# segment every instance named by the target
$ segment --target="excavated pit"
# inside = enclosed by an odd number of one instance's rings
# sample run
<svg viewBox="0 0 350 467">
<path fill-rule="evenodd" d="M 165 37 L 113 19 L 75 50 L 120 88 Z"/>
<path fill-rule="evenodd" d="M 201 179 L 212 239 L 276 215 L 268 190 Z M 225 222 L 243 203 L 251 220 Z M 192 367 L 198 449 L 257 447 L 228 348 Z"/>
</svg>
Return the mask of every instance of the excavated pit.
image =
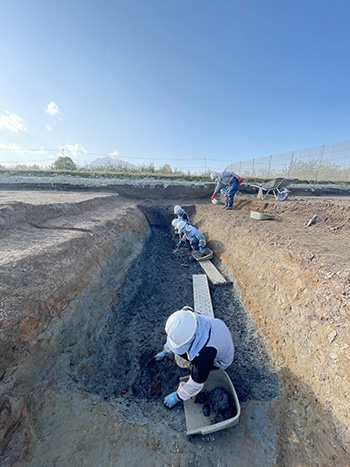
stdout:
<svg viewBox="0 0 350 467">
<path fill-rule="evenodd" d="M 157 352 L 162 350 L 165 339 L 164 327 L 167 317 L 174 311 L 186 305 L 193 306 L 192 274 L 204 274 L 199 264 L 183 247 L 177 254 L 173 252 L 177 239 L 169 232 L 170 219 L 166 218 L 161 225 L 152 227 L 151 235 L 144 248 L 137 262 L 131 270 L 119 295 L 118 302 L 109 313 L 104 315 L 91 339 L 81 365 L 76 371 L 80 374 L 86 391 L 123 408 L 130 422 L 135 422 L 135 414 L 140 408 L 142 412 L 150 408 L 149 402 L 156 402 L 150 414 L 149 426 L 153 423 L 168 425 L 170 411 L 162 406 L 164 396 L 175 390 L 181 377 L 189 372 L 178 368 L 172 357 L 158 363 L 152 358 Z M 210 287 L 215 316 L 224 320 L 230 328 L 236 346 L 235 363 L 227 370 L 237 389 L 238 396 L 242 404 L 248 400 L 267 401 L 276 398 L 278 394 L 278 381 L 269 364 L 258 338 L 238 296 L 232 285 Z M 175 411 L 180 432 L 184 430 L 183 409 Z"/>
<path fill-rule="evenodd" d="M 204 233 L 216 255 L 214 262 L 231 284 L 210 287 L 215 316 L 224 320 L 232 333 L 236 354 L 228 373 L 233 382 L 242 407 L 241 421 L 237 426 L 206 436 L 187 437 L 182 404 L 170 411 L 162 405 L 163 397 L 177 387 L 179 377 L 188 373 L 177 367 L 172 358 L 157 363 L 152 357 L 161 350 L 165 339 L 164 325 L 169 314 L 187 304 L 193 305 L 192 274 L 204 273 L 199 264 L 183 249 L 173 254 L 176 239 L 170 229 L 173 203 L 146 201 L 140 204 L 109 195 L 77 195 L 73 194 L 57 195 L 56 201 L 10 201 L 3 205 L 1 230 L 3 257 L 1 268 L 1 377 L 0 434 L 1 466 L 91 466 L 100 465 L 191 466 L 348 465 L 346 413 L 338 388 L 346 388 L 346 331 L 348 311 L 348 269 L 341 267 L 348 237 L 347 204 L 296 202 L 282 205 L 274 202 L 259 204 L 250 198 L 237 197 L 234 211 L 227 213 L 200 201 L 185 206 L 196 226 Z M 312 242 L 312 234 L 302 232 L 316 207 L 330 214 L 321 218 L 320 243 Z M 278 217 L 277 222 L 256 224 L 249 219 L 249 209 L 268 211 Z M 325 365 L 326 351 L 318 342 L 323 340 L 331 349 L 329 366 Z M 325 256 L 328 244 L 333 246 L 331 255 Z M 293 239 L 285 234 L 293 226 Z M 332 242 L 336 235 L 340 243 L 337 248 Z M 307 358 L 312 372 L 305 371 Z"/>
<path fill-rule="evenodd" d="M 151 232 L 137 260 L 130 270 L 123 286 L 119 292 L 114 306 L 106 311 L 98 322 L 95 330 L 86 344 L 87 350 L 81 360 L 68 364 L 64 354 L 58 358 L 48 380 L 55 379 L 57 386 L 63 390 L 82 391 L 92 401 L 101 401 L 109 406 L 108 410 L 115 409 L 129 426 L 146 426 L 151 433 L 157 433 L 158 442 L 165 447 L 176 438 L 184 453 L 184 465 L 191 464 L 195 458 L 202 459 L 199 465 L 215 465 L 216 458 L 220 458 L 223 465 L 228 465 L 233 457 L 246 459 L 245 452 L 250 445 L 249 458 L 263 458 L 266 465 L 273 465 L 276 453 L 274 445 L 268 453 L 264 453 L 266 444 L 271 444 L 271 433 L 276 436 L 276 427 L 266 420 L 270 407 L 275 405 L 279 394 L 278 378 L 264 351 L 258 335 L 245 311 L 239 296 L 232 284 L 224 286 L 209 286 L 215 315 L 226 322 L 232 334 L 236 348 L 234 363 L 227 371 L 237 389 L 237 393 L 242 406 L 250 410 L 249 404 L 254 404 L 254 415 L 263 431 L 259 433 L 254 430 L 250 435 L 254 440 L 226 446 L 227 437 L 235 435 L 231 430 L 206 437 L 186 438 L 186 425 L 182 404 L 170 411 L 163 404 L 164 396 L 175 390 L 181 376 L 188 374 L 187 370 L 180 369 L 171 357 L 159 363 L 152 358 L 161 349 L 165 341 L 165 322 L 170 313 L 186 305 L 193 305 L 192 274 L 203 274 L 200 264 L 183 248 L 177 253 L 172 252 L 177 241 L 170 229 L 171 216 L 158 210 L 150 210 L 147 214 L 147 208 L 145 214 L 151 224 Z M 202 451 L 208 443 L 222 445 L 222 451 L 219 455 L 216 449 L 205 453 L 205 460 Z M 170 459 L 160 460 L 156 450 L 151 465 L 163 465 Z M 116 457 L 119 466 L 131 460 Z M 39 457 L 37 453 L 30 465 L 35 465 Z M 243 434 L 242 427 L 236 429 L 240 438 Z"/>
</svg>

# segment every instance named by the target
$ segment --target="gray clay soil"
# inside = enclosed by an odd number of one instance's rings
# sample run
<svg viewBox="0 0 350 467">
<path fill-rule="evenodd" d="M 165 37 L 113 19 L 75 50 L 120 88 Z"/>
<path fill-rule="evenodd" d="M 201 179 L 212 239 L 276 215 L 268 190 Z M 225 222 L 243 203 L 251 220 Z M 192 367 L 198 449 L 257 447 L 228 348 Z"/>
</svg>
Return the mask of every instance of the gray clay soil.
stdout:
<svg viewBox="0 0 350 467">
<path fill-rule="evenodd" d="M 163 225 L 152 228 L 151 236 L 134 268 L 130 273 L 120 294 L 117 306 L 105 315 L 91 338 L 88 350 L 82 362 L 71 368 L 71 373 L 64 378 L 64 384 L 83 385 L 85 391 L 95 395 L 117 407 L 131 423 L 139 422 L 147 418 L 147 424 L 157 428 L 161 422 L 166 430 L 182 432 L 186 430 L 183 410 L 181 406 L 169 411 L 162 403 L 165 396 L 176 389 L 180 377 L 188 374 L 188 370 L 178 368 L 173 358 L 170 357 L 160 362 L 154 361 L 153 356 L 162 349 L 165 339 L 164 325 L 169 314 L 186 305 L 193 306 L 192 274 L 202 274 L 203 272 L 198 262 L 183 247 L 176 253 L 172 252 L 178 239 L 169 231 L 170 219 L 164 219 Z M 257 333 L 253 329 L 231 282 L 229 285 L 210 287 L 215 316 L 224 320 L 231 331 L 235 345 L 235 356 L 234 363 L 227 371 L 235 386 L 239 400 L 243 403 L 248 400 L 267 401 L 278 397 L 278 381 L 264 355 Z"/>
</svg>

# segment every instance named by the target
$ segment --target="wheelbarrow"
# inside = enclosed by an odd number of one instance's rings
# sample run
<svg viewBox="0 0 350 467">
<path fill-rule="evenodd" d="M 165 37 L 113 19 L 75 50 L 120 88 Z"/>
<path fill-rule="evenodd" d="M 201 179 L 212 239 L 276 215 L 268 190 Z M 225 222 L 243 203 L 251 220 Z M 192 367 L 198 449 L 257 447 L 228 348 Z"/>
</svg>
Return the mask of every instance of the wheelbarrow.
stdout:
<svg viewBox="0 0 350 467">
<path fill-rule="evenodd" d="M 290 190 L 287 188 L 298 179 L 294 179 L 284 178 L 280 177 L 268 182 L 264 184 L 254 184 L 246 183 L 247 186 L 250 186 L 258 189 L 257 199 L 258 198 L 262 200 L 269 194 L 272 194 L 276 200 L 281 201 L 286 200 L 290 194 Z"/>
</svg>

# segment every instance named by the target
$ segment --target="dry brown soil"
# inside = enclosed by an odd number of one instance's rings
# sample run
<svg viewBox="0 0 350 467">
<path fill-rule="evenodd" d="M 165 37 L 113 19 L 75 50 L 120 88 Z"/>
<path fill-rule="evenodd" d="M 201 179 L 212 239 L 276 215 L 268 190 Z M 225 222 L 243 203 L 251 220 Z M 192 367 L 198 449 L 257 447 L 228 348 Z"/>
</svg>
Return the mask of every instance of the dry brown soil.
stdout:
<svg viewBox="0 0 350 467">
<path fill-rule="evenodd" d="M 264 465 L 299 466 L 350 466 L 350 404 L 348 395 L 350 354 L 350 198 L 292 196 L 282 203 L 270 198 L 263 201 L 250 194 L 237 194 L 233 211 L 226 211 L 204 199 L 192 200 L 171 199 L 147 200 L 147 190 L 140 200 L 124 199 L 114 194 L 34 192 L 0 192 L 0 227 L 1 249 L 0 274 L 0 373 L 1 380 L 0 433 L 0 465 L 104 465 L 261 465 L 261 459 L 248 454 L 254 450 L 249 448 L 244 459 L 230 458 L 235 452 L 226 447 L 238 442 L 256 443 L 258 436 L 254 435 L 254 414 L 262 431 L 265 425 L 248 405 L 240 426 L 226 431 L 211 442 L 189 444 L 182 441 L 183 434 L 173 434 L 165 438 L 148 427 L 146 422 L 133 424 L 98 398 L 91 401 L 84 392 L 55 387 L 55 381 L 45 378 L 60 354 L 64 356 L 68 368 L 89 351 L 87 344 L 105 310 L 118 302 L 118 292 L 150 234 L 150 223 L 156 226 L 159 210 L 171 217 L 173 204 L 183 204 L 197 228 L 204 234 L 215 253 L 215 265 L 236 283 L 247 314 L 254 324 L 284 388 L 269 415 L 277 429 L 275 434 L 266 419 L 266 452 L 270 449 L 273 455 L 266 454 Z M 249 217 L 252 210 L 274 214 L 274 220 L 258 221 Z M 308 222 L 315 213 L 318 219 L 308 228 Z M 171 415 L 174 425 L 177 415 Z M 69 343 L 71 353 L 65 352 Z"/>
<path fill-rule="evenodd" d="M 350 465 L 349 452 L 350 403 L 346 388 L 350 383 L 349 362 L 350 328 L 350 211 L 349 198 L 293 198 L 283 202 L 254 200 L 250 197 L 238 196 L 235 203 L 235 211 L 213 210 L 211 206 L 201 206 L 195 219 L 200 229 L 209 239 L 209 243 L 221 259 L 234 273 L 243 296 L 244 304 L 257 325 L 267 339 L 270 350 L 281 372 L 285 388 L 285 397 L 281 414 L 280 431 L 285 442 L 283 460 L 288 465 Z M 257 221 L 250 218 L 250 210 L 269 213 L 276 216 L 276 220 Z M 315 225 L 306 226 L 315 213 L 317 217 Z"/>
</svg>

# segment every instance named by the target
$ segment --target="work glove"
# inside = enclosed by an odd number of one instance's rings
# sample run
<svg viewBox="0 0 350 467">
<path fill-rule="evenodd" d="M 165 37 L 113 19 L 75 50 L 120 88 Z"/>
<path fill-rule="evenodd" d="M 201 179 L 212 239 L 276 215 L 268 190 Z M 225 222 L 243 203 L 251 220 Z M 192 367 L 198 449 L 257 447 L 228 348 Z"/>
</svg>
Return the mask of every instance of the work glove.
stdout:
<svg viewBox="0 0 350 467">
<path fill-rule="evenodd" d="M 201 245 L 199 248 L 199 249 L 201 253 L 204 253 L 204 249 Z"/>
<path fill-rule="evenodd" d="M 211 199 L 214 199 L 216 195 L 216 193 L 213 193 L 212 197 L 211 195 Z"/>
<path fill-rule="evenodd" d="M 168 354 L 164 351 L 161 352 L 156 355 L 155 355 L 154 359 L 155 357 L 155 360 L 160 361 L 164 359 L 167 355 Z"/>
<path fill-rule="evenodd" d="M 164 398 L 164 405 L 168 408 L 170 409 L 174 407 L 180 400 L 177 396 L 176 392 L 173 392 Z"/>
</svg>

